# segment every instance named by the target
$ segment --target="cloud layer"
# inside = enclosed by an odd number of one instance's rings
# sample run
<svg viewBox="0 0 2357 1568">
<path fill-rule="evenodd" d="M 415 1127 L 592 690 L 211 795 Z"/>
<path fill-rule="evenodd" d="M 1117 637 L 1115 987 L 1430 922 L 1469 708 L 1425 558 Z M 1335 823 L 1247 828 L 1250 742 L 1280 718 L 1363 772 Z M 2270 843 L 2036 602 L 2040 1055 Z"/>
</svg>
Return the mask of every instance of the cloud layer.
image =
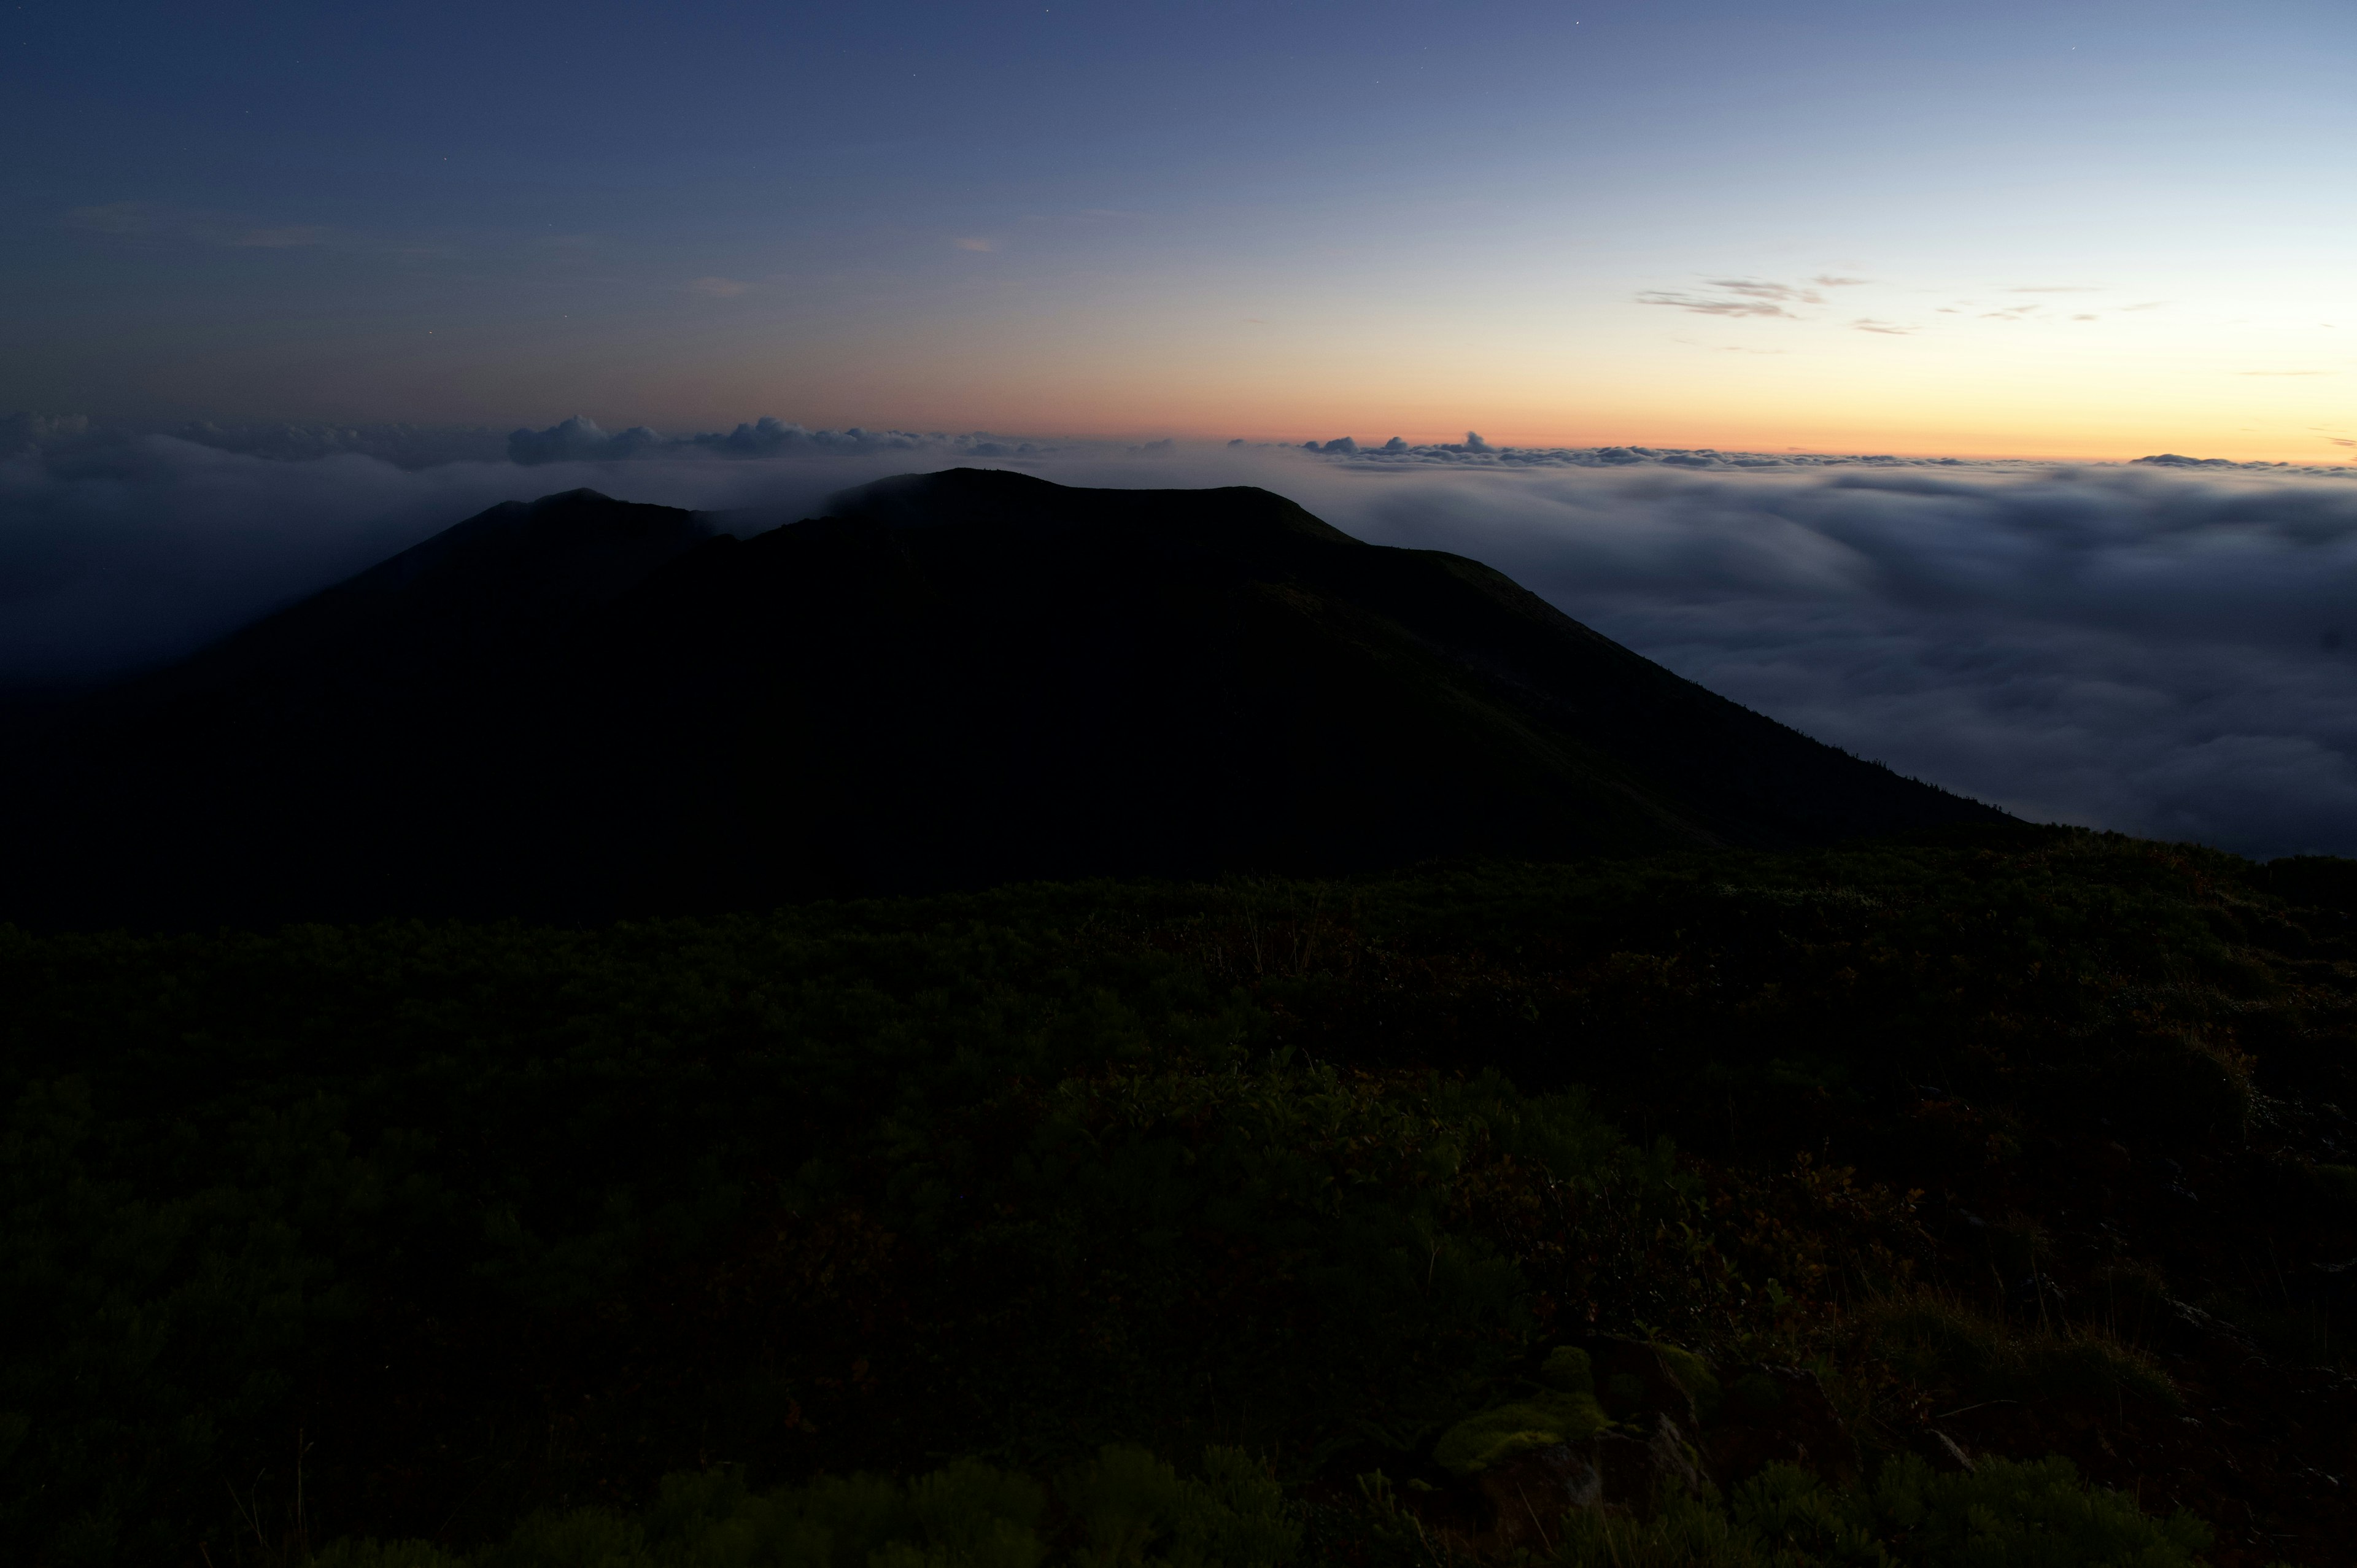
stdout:
<svg viewBox="0 0 2357 1568">
<path fill-rule="evenodd" d="M 1479 441 L 1420 446 L 1328 438 L 1301 446 L 1036 446 L 985 436 L 817 431 L 767 419 L 716 435 L 671 439 L 575 422 L 516 435 L 528 463 L 482 459 L 489 432 L 449 435 L 467 460 L 425 461 L 436 437 L 352 435 L 325 447 L 317 434 L 278 439 L 294 461 L 178 436 L 16 421 L 0 429 L 0 685 L 84 681 L 171 657 L 496 502 L 586 485 L 630 499 L 736 511 L 740 532 L 812 514 L 832 490 L 890 472 L 977 461 L 1019 467 L 1064 482 L 1128 486 L 1263 483 L 1371 541 L 1450 550 L 1494 564 L 1592 626 L 1703 683 L 1838 746 L 2033 817 L 2211 843 L 2252 854 L 2357 853 L 2357 487 L 2347 469 L 2298 471 L 2165 456 L 2138 465 L 2086 467 L 1616 448 L 1512 449 Z"/>
<path fill-rule="evenodd" d="M 2252 854 L 2357 853 L 2357 483 L 2136 467 L 1944 470 L 1860 466 L 1806 473 L 1469 474 L 1385 488 L 1355 521 L 1362 536 L 1451 549 L 1495 564 L 1587 623 L 1702 683 L 1830 742 L 2029 816 L 2220 844 Z"/>
</svg>

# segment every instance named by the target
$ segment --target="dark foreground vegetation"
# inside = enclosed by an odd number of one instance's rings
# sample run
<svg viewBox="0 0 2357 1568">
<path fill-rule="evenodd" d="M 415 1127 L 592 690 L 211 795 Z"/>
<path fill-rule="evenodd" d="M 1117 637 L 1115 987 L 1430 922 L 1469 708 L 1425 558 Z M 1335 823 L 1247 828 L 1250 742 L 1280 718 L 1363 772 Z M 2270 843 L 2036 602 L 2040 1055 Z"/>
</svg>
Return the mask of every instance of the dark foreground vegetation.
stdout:
<svg viewBox="0 0 2357 1568">
<path fill-rule="evenodd" d="M 1078 885 L 577 929 L 427 922 L 153 938 L 1 932 L 0 1538 L 17 1563 L 399 1565 L 1258 1563 L 1546 1560 L 1622 1564 L 2341 1563 L 2357 1531 L 2357 1385 L 2345 1369 L 2357 1319 L 2356 865 L 2233 857 L 2064 831 L 1992 829 L 1975 838 L 1779 854 L 1717 852 L 1560 867 L 1459 865 L 1343 882 Z"/>
</svg>

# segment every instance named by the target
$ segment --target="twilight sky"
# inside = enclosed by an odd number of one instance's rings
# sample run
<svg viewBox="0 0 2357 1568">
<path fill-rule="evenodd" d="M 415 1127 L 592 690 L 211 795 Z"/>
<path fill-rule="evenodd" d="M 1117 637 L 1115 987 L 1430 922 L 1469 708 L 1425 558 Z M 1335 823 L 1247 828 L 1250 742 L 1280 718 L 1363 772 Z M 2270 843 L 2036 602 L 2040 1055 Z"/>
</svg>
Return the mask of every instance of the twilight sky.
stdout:
<svg viewBox="0 0 2357 1568">
<path fill-rule="evenodd" d="M 2246 0 L 2245 5 L 1816 3 L 1129 4 L 540 5 L 131 5 L 83 0 L 0 11 L 0 409 L 138 417 L 549 424 L 567 414 L 679 432 L 767 413 L 806 423 L 1066 435 L 1455 439 L 1471 426 L 1494 442 L 2107 457 L 2163 452 L 2318 465 L 2357 456 L 2357 216 L 2346 156 L 2357 141 L 2357 9 L 2342 0 Z"/>
</svg>

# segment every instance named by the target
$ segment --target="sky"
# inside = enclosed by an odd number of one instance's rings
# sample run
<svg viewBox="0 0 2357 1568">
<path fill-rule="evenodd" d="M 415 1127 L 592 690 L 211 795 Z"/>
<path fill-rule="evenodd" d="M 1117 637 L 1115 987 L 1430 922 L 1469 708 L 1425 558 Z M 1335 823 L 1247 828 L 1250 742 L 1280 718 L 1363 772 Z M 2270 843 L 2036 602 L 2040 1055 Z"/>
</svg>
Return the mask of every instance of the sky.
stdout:
<svg viewBox="0 0 2357 1568">
<path fill-rule="evenodd" d="M 730 512 L 739 532 L 813 514 L 838 489 L 888 473 L 979 462 L 1089 485 L 1266 484 L 1361 537 L 1484 559 L 1635 650 L 1811 735 L 2029 816 L 2275 854 L 2357 850 L 2357 8 L 2344 0 L 1939 5 L 1896 0 L 1372 3 L 782 4 L 0 4 L 0 695 L 89 684 L 165 661 L 497 502 L 572 488 Z"/>
<path fill-rule="evenodd" d="M 168 5 L 81 0 L 0 9 L 0 411 L 136 419 L 549 426 L 569 415 L 682 435 L 768 413 L 816 427 L 990 430 L 1036 436 L 1454 441 L 1476 428 L 1494 444 L 2126 459 L 2157 452 L 2315 466 L 2357 457 L 2357 212 L 2346 165 L 2357 137 L 2357 9 L 2340 0 L 2170 3 L 1470 3 L 831 4 Z"/>
</svg>

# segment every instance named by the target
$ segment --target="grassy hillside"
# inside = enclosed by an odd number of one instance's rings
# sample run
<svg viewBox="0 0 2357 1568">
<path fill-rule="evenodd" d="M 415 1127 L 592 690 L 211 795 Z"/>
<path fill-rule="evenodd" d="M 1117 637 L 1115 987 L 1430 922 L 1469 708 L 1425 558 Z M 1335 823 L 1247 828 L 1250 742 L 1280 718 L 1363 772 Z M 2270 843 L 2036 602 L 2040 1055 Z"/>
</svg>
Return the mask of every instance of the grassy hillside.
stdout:
<svg viewBox="0 0 2357 1568">
<path fill-rule="evenodd" d="M 1940 1509 L 2111 1509 L 2180 1561 L 2207 1521 L 2215 1563 L 2328 1563 L 2350 1535 L 2356 1393 L 2341 1369 L 2357 1304 L 2357 1135 L 2348 1122 L 2357 878 L 2347 862 L 2276 864 L 2075 832 L 2011 831 L 1980 839 L 1785 855 L 1718 853 L 1555 867 L 1465 865 L 1348 882 L 1059 886 L 585 929 L 424 923 L 167 938 L 0 934 L 0 1532 L 37 1563 L 291 1563 L 331 1541 L 409 1540 L 525 1563 L 546 1530 L 584 1519 L 684 1563 L 686 1519 L 810 1521 L 822 1477 L 926 1477 L 958 1460 L 1038 1481 L 1039 1552 L 1095 1552 L 1071 1477 L 1114 1449 L 1202 1487 L 1238 1464 L 1284 1487 L 1284 1524 L 1318 1561 L 1405 1561 L 1481 1533 L 1480 1479 L 1435 1451 L 1467 1419 L 1540 1401 L 1552 1347 L 1672 1344 L 1726 1396 L 1673 1395 L 1708 1454 L 1742 1437 L 1739 1391 L 1813 1370 L 1856 1452 L 1614 1527 L 1652 1538 L 1544 1541 L 1565 1554 L 1755 1549 L 1866 1531 L 1898 1561 L 1932 1561 Z M 1970 1484 L 1933 1474 L 1943 1440 L 1983 1459 Z M 905 1549 L 980 1562 L 963 1546 L 909 1523 Z M 1601 1377 L 1602 1415 L 1635 1420 Z"/>
</svg>

